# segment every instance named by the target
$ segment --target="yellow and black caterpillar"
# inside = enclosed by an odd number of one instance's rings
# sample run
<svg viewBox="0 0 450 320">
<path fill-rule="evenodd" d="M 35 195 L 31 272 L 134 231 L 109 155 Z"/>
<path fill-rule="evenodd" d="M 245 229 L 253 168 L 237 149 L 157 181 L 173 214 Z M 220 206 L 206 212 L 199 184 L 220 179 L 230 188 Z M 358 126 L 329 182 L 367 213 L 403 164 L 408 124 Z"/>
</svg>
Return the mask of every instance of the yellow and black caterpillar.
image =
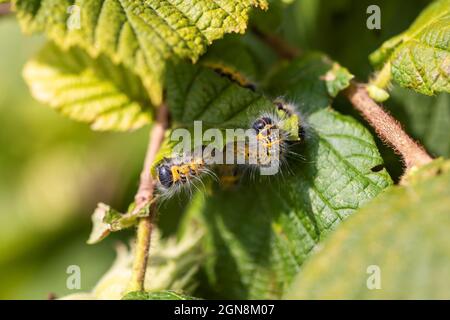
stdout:
<svg viewBox="0 0 450 320">
<path fill-rule="evenodd" d="M 182 190 L 192 192 L 192 188 L 202 183 L 203 177 L 209 175 L 215 177 L 214 168 L 219 167 L 219 172 L 233 172 L 233 181 L 237 181 L 236 177 L 246 168 L 255 169 L 261 169 L 273 165 L 280 167 L 284 166 L 289 156 L 300 157 L 297 153 L 291 150 L 292 143 L 289 139 L 289 133 L 284 129 L 285 123 L 290 116 L 296 114 L 296 108 L 291 104 L 285 103 L 278 99 L 274 103 L 278 110 L 283 112 L 263 113 L 249 123 L 255 139 L 241 143 L 234 142 L 227 144 L 222 152 L 224 156 L 229 148 L 233 148 L 232 153 L 237 158 L 245 159 L 243 163 L 223 164 L 217 166 L 204 159 L 203 152 L 190 154 L 175 155 L 170 158 L 164 158 L 156 167 L 156 176 L 158 184 L 158 188 L 163 198 L 167 197 L 169 198 Z M 304 138 L 303 122 L 299 127 L 299 131 L 300 141 Z M 228 170 L 228 167 L 233 169 Z"/>
<path fill-rule="evenodd" d="M 215 175 L 207 166 L 202 156 L 188 155 L 180 155 L 169 158 L 164 158 L 156 167 L 156 173 L 158 185 L 157 186 L 160 192 L 163 197 L 170 197 L 174 194 L 182 190 L 191 191 L 192 187 L 196 187 L 196 185 L 202 183 L 201 179 L 205 175 Z"/>
</svg>

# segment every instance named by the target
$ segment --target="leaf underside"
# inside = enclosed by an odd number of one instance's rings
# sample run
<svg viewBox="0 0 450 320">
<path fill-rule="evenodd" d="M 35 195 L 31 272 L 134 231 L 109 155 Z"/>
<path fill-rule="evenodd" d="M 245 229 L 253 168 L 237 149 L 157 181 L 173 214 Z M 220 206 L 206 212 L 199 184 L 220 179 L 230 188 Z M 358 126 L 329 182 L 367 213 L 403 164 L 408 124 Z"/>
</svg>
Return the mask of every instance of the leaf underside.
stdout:
<svg viewBox="0 0 450 320">
<path fill-rule="evenodd" d="M 143 1 L 117 0 L 14 0 L 14 7 L 23 30 L 29 33 L 36 32 L 45 32 L 51 39 L 64 48 L 75 45 L 82 47 L 94 56 L 105 54 L 115 62 L 120 62 L 141 76 L 153 104 L 158 106 L 162 101 L 163 81 L 167 59 L 187 59 L 195 61 L 205 52 L 207 47 L 214 40 L 222 38 L 224 34 L 233 32 L 242 33 L 246 30 L 249 10 L 253 6 L 267 9 L 266 0 L 242 0 L 238 1 L 224 0 L 179 0 L 149 0 Z"/>
<path fill-rule="evenodd" d="M 126 295 L 121 299 L 125 300 L 198 300 L 200 299 L 196 298 L 172 291 L 161 291 L 159 292 L 131 292 Z"/>
<path fill-rule="evenodd" d="M 167 76 L 167 85 L 168 93 L 167 102 L 176 125 L 191 126 L 194 121 L 203 121 L 206 125 L 224 128 L 250 128 L 252 119 L 253 119 L 265 112 L 274 112 L 275 108 L 271 100 L 261 94 L 245 88 L 210 69 L 201 65 L 194 65 L 182 63 L 170 66 Z"/>
<path fill-rule="evenodd" d="M 94 60 L 82 50 L 74 47 L 65 51 L 50 42 L 35 58 L 28 62 L 24 70 L 24 77 L 30 88 L 33 96 L 42 103 L 45 103 L 72 119 L 89 123 L 94 130 L 109 130 L 122 131 L 136 129 L 150 122 L 152 118 L 153 109 L 148 96 L 139 78 L 122 66 L 114 63 L 107 57 L 102 54 Z"/>
</svg>

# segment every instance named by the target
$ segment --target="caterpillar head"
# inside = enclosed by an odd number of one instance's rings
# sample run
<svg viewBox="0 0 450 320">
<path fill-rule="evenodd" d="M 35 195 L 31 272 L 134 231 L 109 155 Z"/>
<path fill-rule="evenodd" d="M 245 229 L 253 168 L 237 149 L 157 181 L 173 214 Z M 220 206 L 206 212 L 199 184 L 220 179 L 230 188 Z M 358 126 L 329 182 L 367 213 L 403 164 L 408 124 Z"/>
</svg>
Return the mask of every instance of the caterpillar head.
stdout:
<svg viewBox="0 0 450 320">
<path fill-rule="evenodd" d="M 204 175 L 214 176 L 201 157 L 195 157 L 190 154 L 181 154 L 179 155 L 175 155 L 170 158 L 166 158 L 155 167 L 156 178 L 157 182 L 157 188 L 159 192 L 159 196 L 163 199 L 171 198 L 173 195 L 184 191 L 191 195 L 194 188 L 198 189 L 198 184 L 203 185 L 202 180 Z"/>
<path fill-rule="evenodd" d="M 156 168 L 157 177 L 158 181 L 162 187 L 167 188 L 169 188 L 174 184 L 172 171 L 169 165 L 163 163 L 163 164 L 158 165 Z"/>
<path fill-rule="evenodd" d="M 273 126 L 273 120 L 269 117 L 265 116 L 258 119 L 253 123 L 252 127 L 256 132 L 258 134 L 263 131 Z"/>
</svg>

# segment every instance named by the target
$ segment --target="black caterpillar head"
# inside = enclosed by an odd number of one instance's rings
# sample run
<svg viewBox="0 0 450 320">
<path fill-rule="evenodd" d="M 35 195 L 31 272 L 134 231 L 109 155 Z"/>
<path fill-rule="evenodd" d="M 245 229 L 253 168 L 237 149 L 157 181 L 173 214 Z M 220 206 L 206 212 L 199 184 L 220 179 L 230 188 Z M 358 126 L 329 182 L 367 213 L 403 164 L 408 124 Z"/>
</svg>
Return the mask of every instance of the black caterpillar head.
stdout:
<svg viewBox="0 0 450 320">
<path fill-rule="evenodd" d="M 268 126 L 270 126 L 270 128 L 273 124 L 273 120 L 271 118 L 267 117 L 263 117 L 258 119 L 253 123 L 252 128 L 257 132 L 255 133 L 259 133 L 263 130 Z"/>
<path fill-rule="evenodd" d="M 173 182 L 173 176 L 171 170 L 171 169 L 168 165 L 164 164 L 161 164 L 156 168 L 159 182 L 160 182 L 163 187 L 168 188 L 172 186 Z"/>
</svg>

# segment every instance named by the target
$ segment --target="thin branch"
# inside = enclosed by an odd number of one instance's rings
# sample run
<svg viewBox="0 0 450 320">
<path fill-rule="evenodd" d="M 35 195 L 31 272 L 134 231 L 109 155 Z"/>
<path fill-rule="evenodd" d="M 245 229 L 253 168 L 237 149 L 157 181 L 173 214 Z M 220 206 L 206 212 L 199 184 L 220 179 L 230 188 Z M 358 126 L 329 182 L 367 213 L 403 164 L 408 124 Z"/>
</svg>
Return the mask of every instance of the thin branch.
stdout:
<svg viewBox="0 0 450 320">
<path fill-rule="evenodd" d="M 165 132 L 168 126 L 168 110 L 165 104 L 159 107 L 156 121 L 150 133 L 150 137 L 144 164 L 140 177 L 140 184 L 135 198 L 136 208 L 135 210 L 139 210 L 150 204 L 153 197 L 153 193 L 155 186 L 155 182 L 152 177 L 151 172 L 151 167 L 157 153 L 160 148 L 164 138 Z M 132 275 L 128 291 L 143 291 L 144 287 L 145 275 L 147 267 L 149 251 L 153 226 L 153 222 L 156 215 L 156 206 L 152 203 L 149 216 L 141 219 L 138 224 L 137 235 L 135 250 L 135 257 L 132 270 Z"/>
<path fill-rule="evenodd" d="M 128 289 L 129 292 L 136 291 L 144 291 L 145 276 L 147 268 L 151 238 L 153 227 L 153 218 L 156 213 L 152 212 L 149 216 L 141 219 L 138 224 L 137 230 L 135 250 L 135 255 L 132 270 L 132 275 Z M 153 211 L 153 205 L 151 210 Z"/>
<path fill-rule="evenodd" d="M 394 151 L 398 153 L 402 158 L 408 171 L 415 167 L 419 167 L 432 161 L 432 159 L 420 144 L 416 142 L 409 136 L 405 132 L 399 122 L 395 119 L 381 106 L 371 99 L 368 94 L 364 84 L 352 83 L 350 87 L 345 92 L 345 94 L 354 107 L 366 120 L 375 130 L 380 139 L 392 147 Z"/>
<path fill-rule="evenodd" d="M 163 104 L 159 107 L 156 121 L 150 134 L 150 138 L 143 169 L 140 176 L 140 182 L 137 194 L 135 195 L 136 207 L 142 208 L 151 201 L 153 195 L 154 183 L 150 170 L 156 155 L 160 148 L 164 138 L 165 132 L 168 126 L 168 111 L 167 106 Z"/>
<path fill-rule="evenodd" d="M 252 32 L 270 47 L 282 58 L 290 60 L 296 58 L 300 53 L 300 49 L 296 48 L 297 47 L 292 46 L 282 39 L 275 35 L 262 32 L 262 31 L 255 27 L 252 27 Z"/>
<path fill-rule="evenodd" d="M 355 108 L 375 130 L 380 139 L 387 144 L 397 153 L 401 156 L 405 164 L 407 172 L 413 168 L 421 166 L 432 161 L 432 158 L 419 143 L 415 142 L 403 129 L 398 121 L 394 118 L 382 107 L 369 97 L 364 84 L 360 84 L 353 82 L 349 88 L 344 93 Z M 282 39 L 272 35 L 267 35 L 257 30 L 254 30 L 255 34 L 263 41 L 275 50 L 280 57 L 292 59 L 298 56 L 300 51 L 296 51 Z"/>
</svg>

